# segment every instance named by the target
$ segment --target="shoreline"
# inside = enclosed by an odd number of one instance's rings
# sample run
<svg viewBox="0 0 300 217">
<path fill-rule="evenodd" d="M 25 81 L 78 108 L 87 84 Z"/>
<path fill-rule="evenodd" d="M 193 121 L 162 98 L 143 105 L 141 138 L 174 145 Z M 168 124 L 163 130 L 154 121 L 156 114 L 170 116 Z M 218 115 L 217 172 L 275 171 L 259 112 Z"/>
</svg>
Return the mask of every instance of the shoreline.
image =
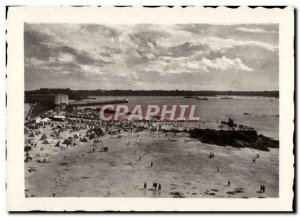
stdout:
<svg viewBox="0 0 300 217">
<path fill-rule="evenodd" d="M 105 135 L 95 143 L 91 140 L 86 143 L 76 141 L 77 145 L 73 147 L 54 147 L 58 140 L 49 138 L 51 130 L 50 125 L 40 129 L 47 135 L 50 144 L 42 144 L 41 135 L 36 138 L 37 147 L 33 149 L 31 153 L 33 160 L 25 164 L 25 176 L 26 196 L 47 197 L 53 196 L 60 197 L 83 196 L 94 197 L 211 197 L 217 198 L 224 197 L 250 198 L 255 197 L 278 197 L 278 149 L 271 149 L 270 153 L 246 148 L 238 149 L 228 146 L 224 147 L 203 143 L 195 139 L 191 139 L 187 134 L 181 133 L 176 134 L 170 133 L 152 133 L 148 131 L 143 131 L 136 133 L 123 132 L 119 135 Z M 163 188 L 159 191 L 151 190 L 153 182 L 160 183 Z M 257 193 L 260 184 L 265 184 L 267 188 L 266 193 Z M 42 158 L 46 158 L 48 163 L 37 163 L 37 154 Z M 60 136 L 65 139 L 73 134 L 65 130 Z M 251 159 L 259 152 L 260 157 L 254 164 Z M 108 147 L 108 152 L 101 152 L 102 146 Z M 212 151 L 215 157 L 209 160 L 209 155 Z M 232 186 L 225 187 L 229 179 Z M 146 181 L 148 187 L 145 191 L 143 186 Z M 86 130 L 79 130 L 78 134 L 83 134 Z M 29 172 L 32 167 L 36 171 Z M 153 161 L 153 167 L 150 166 Z M 219 172 L 216 171 L 219 166 Z"/>
</svg>

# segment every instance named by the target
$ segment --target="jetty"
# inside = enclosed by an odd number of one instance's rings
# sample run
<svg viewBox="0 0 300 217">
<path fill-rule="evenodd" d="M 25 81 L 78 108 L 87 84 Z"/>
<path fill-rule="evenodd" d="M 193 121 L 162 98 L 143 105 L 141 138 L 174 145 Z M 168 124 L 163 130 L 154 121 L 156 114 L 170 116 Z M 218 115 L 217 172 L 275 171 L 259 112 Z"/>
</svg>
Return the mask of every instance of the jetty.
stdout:
<svg viewBox="0 0 300 217">
<path fill-rule="evenodd" d="M 99 105 L 116 104 L 121 104 L 128 103 L 128 99 L 126 98 L 122 99 L 118 99 L 108 100 L 92 101 L 79 101 L 69 102 L 69 106 L 72 107 L 80 107 L 95 106 Z"/>
</svg>

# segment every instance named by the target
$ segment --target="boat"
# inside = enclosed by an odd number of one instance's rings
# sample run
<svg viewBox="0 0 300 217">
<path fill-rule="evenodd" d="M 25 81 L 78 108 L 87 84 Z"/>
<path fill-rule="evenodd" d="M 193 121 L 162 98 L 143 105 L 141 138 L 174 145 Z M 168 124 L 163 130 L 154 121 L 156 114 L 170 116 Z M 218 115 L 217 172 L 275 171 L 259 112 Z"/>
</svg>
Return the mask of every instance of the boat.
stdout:
<svg viewBox="0 0 300 217">
<path fill-rule="evenodd" d="M 234 99 L 231 97 L 221 97 L 221 99 Z"/>
<path fill-rule="evenodd" d="M 208 98 L 202 97 L 196 97 L 198 101 L 199 100 L 208 100 Z"/>
</svg>

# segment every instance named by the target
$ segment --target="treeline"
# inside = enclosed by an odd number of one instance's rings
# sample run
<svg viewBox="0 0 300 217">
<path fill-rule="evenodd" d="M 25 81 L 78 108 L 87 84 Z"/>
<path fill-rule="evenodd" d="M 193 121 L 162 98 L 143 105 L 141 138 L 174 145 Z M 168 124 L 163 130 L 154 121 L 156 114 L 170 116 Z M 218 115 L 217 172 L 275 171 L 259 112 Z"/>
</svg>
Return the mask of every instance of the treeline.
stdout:
<svg viewBox="0 0 300 217">
<path fill-rule="evenodd" d="M 187 96 L 185 97 L 192 96 L 215 96 L 219 95 L 242 96 L 255 96 L 274 97 L 278 98 L 279 96 L 279 92 L 277 91 L 194 91 L 174 90 L 78 90 L 78 92 L 84 95 L 91 96 L 146 96 Z"/>
<path fill-rule="evenodd" d="M 40 93 L 61 93 L 68 94 L 70 98 L 80 99 L 85 98 L 89 96 L 183 96 L 187 97 L 191 96 L 215 96 L 219 95 L 230 96 L 253 96 L 272 97 L 279 98 L 279 91 L 196 91 L 174 90 L 82 90 L 60 89 L 50 89 L 42 88 L 38 90 L 31 91 L 29 92 Z"/>
<path fill-rule="evenodd" d="M 78 91 L 72 90 L 68 88 L 41 88 L 37 90 L 35 90 L 25 91 L 25 95 L 36 94 L 64 94 L 68 95 L 69 99 L 74 100 L 81 100 L 87 98 L 88 95 L 85 95 L 84 92 L 85 92 L 84 90 L 81 94 L 81 91 Z"/>
</svg>

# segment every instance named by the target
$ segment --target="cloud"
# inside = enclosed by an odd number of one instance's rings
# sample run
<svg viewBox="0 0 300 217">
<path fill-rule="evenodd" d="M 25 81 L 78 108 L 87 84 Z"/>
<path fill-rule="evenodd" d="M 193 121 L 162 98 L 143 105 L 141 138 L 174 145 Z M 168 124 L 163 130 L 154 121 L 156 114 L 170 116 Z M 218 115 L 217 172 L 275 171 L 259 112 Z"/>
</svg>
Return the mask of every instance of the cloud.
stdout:
<svg viewBox="0 0 300 217">
<path fill-rule="evenodd" d="M 139 67 L 137 71 L 152 72 L 156 72 L 160 75 L 164 76 L 170 74 L 176 74 L 178 75 L 184 73 L 188 74 L 191 73 L 202 74 L 228 71 L 229 73 L 233 71 L 236 72 L 240 71 L 250 72 L 254 70 L 243 63 L 241 59 L 237 58 L 233 59 L 226 58 L 225 56 L 211 60 L 204 57 L 198 60 L 199 56 L 195 55 L 193 57 L 185 58 L 187 57 L 175 58 L 177 59 L 166 57 L 161 58 L 158 60 L 152 61 L 146 64 Z"/>
<path fill-rule="evenodd" d="M 91 24 L 25 24 L 24 33 L 25 59 L 25 85 L 27 89 L 43 87 L 67 87 L 78 89 L 132 89 L 136 88 L 145 89 L 213 89 L 217 87 L 221 89 L 236 89 L 245 90 L 250 88 L 245 79 L 241 82 L 236 82 L 239 78 L 247 76 L 248 82 L 253 82 L 257 79 L 264 79 L 265 85 L 261 85 L 261 88 L 274 88 L 278 83 L 278 46 L 277 40 L 278 34 L 260 34 L 261 29 L 267 32 L 276 31 L 277 26 L 271 25 L 177 25 L 114 25 L 110 26 Z M 246 34 L 250 28 L 253 34 Z"/>
<path fill-rule="evenodd" d="M 254 70 L 244 64 L 241 60 L 242 59 L 237 58 L 233 59 L 229 59 L 224 56 L 221 58 L 217 58 L 213 60 L 211 60 L 204 58 L 201 60 L 201 64 L 206 65 L 204 66 L 208 69 L 213 69 L 223 71 L 232 71 L 230 70 L 239 71 L 252 71 Z"/>
<path fill-rule="evenodd" d="M 62 74 L 70 74 L 72 72 L 66 71 L 61 71 Z"/>
<path fill-rule="evenodd" d="M 54 40 L 50 35 L 41 32 L 35 31 L 25 31 L 24 34 L 25 56 L 29 58 L 31 57 L 35 57 L 42 60 L 47 60 L 51 54 L 51 44 L 50 42 Z"/>
<path fill-rule="evenodd" d="M 256 47 L 260 47 L 273 52 L 278 50 L 278 46 L 275 46 L 264 42 L 256 41 L 242 41 L 230 39 L 222 39 L 214 37 L 210 37 L 205 39 L 204 39 L 199 43 L 206 43 L 212 50 L 219 51 L 230 49 L 236 47 L 245 47 L 246 50 L 248 46 L 249 47 L 253 46 Z"/>
<path fill-rule="evenodd" d="M 237 28 L 237 30 L 245 32 L 258 33 L 263 33 L 267 32 L 263 29 L 259 28 L 250 28 L 241 27 Z"/>
<path fill-rule="evenodd" d="M 116 29 L 108 27 L 108 26 L 96 24 L 83 24 L 81 25 L 80 26 L 82 31 L 86 31 L 89 34 L 93 33 L 98 34 L 100 31 L 102 35 L 103 36 L 113 38 L 119 37 L 121 33 Z"/>
<path fill-rule="evenodd" d="M 200 52 L 203 51 L 208 50 L 208 46 L 202 43 L 195 43 L 191 41 L 190 41 L 169 47 L 166 47 L 164 52 L 162 52 L 162 55 L 173 57 L 186 57 L 192 55 L 196 52 Z"/>
<path fill-rule="evenodd" d="M 71 47 L 67 46 L 62 46 L 64 47 L 58 47 L 56 48 L 58 53 L 65 53 L 65 55 L 71 55 L 74 57 L 75 61 L 79 63 L 80 64 L 97 64 L 95 65 L 109 64 L 109 62 L 105 61 L 98 56 L 98 57 L 86 51 L 76 49 L 76 48 Z"/>
<path fill-rule="evenodd" d="M 58 56 L 57 60 L 64 63 L 73 62 L 74 60 L 74 56 L 72 54 L 68 53 L 61 52 L 63 53 L 59 53 Z"/>
<path fill-rule="evenodd" d="M 80 68 L 85 72 L 90 75 L 96 76 L 100 75 L 104 75 L 106 74 L 105 70 L 104 70 L 100 67 L 99 67 L 92 65 L 81 65 Z"/>
<path fill-rule="evenodd" d="M 200 24 L 182 24 L 177 26 L 177 28 L 190 33 L 194 35 L 194 37 L 202 38 L 206 38 L 213 37 L 222 39 L 227 40 L 225 39 L 230 39 L 238 41 L 254 41 L 263 42 L 275 46 L 277 46 L 279 42 L 279 33 L 278 35 L 279 28 L 279 24 L 246 24 L 226 25 L 222 25 Z"/>
<path fill-rule="evenodd" d="M 250 28 L 240 27 L 236 29 L 243 32 L 258 33 L 277 33 L 274 31 L 267 31 L 261 28 Z"/>
</svg>

